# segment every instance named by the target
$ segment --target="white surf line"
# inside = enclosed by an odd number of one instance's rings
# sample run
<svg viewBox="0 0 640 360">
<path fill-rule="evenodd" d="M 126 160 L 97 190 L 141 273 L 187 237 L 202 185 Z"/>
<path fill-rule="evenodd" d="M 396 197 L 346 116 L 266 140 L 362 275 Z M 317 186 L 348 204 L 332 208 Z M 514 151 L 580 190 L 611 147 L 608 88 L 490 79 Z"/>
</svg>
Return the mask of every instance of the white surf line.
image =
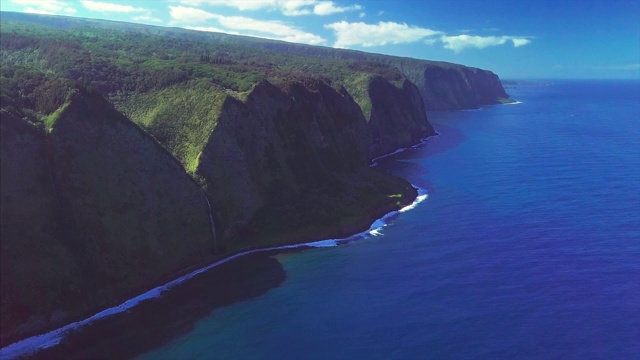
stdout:
<svg viewBox="0 0 640 360">
<path fill-rule="evenodd" d="M 242 252 L 223 259 L 187 274 L 163 285 L 159 286 L 126 301 L 119 305 L 101 311 L 88 318 L 67 325 L 40 335 L 33 336 L 16 342 L 0 349 L 0 359 L 16 359 L 56 345 L 62 341 L 69 331 L 77 329 L 103 318 L 129 310 L 143 301 L 159 297 L 164 292 L 206 271 L 240 257 L 261 252 L 309 247 L 319 248 L 324 247 L 334 247 L 361 237 L 365 238 L 369 236 L 380 236 L 382 228 L 388 225 L 388 219 L 394 215 L 408 211 L 414 208 L 428 197 L 426 189 L 414 186 L 418 191 L 418 195 L 412 204 L 398 210 L 390 212 L 373 222 L 368 230 L 340 239 L 329 239 L 310 242 L 255 249 Z M 372 161 L 410 149 L 404 148 L 376 158 Z M 421 145 L 430 138 L 440 136 L 436 133 L 437 134 L 420 140 L 422 141 L 410 148 Z"/>
<path fill-rule="evenodd" d="M 179 284 L 213 268 L 243 256 L 261 252 L 308 247 L 320 248 L 325 247 L 335 247 L 341 244 L 371 235 L 380 237 L 382 228 L 389 224 L 388 219 L 393 216 L 413 209 L 428 197 L 426 189 L 416 187 L 418 191 L 418 196 L 411 204 L 399 210 L 389 212 L 372 224 L 368 230 L 340 239 L 329 239 L 304 243 L 262 248 L 245 251 L 223 259 L 187 274 L 168 283 L 157 287 L 126 301 L 119 305 L 109 308 L 97 313 L 90 317 L 43 334 L 34 336 L 24 339 L 0 349 L 0 359 L 13 359 L 31 354 L 58 344 L 62 341 L 69 331 L 78 329 L 97 320 L 129 310 L 143 301 L 161 296 L 163 292 L 167 291 Z"/>
</svg>

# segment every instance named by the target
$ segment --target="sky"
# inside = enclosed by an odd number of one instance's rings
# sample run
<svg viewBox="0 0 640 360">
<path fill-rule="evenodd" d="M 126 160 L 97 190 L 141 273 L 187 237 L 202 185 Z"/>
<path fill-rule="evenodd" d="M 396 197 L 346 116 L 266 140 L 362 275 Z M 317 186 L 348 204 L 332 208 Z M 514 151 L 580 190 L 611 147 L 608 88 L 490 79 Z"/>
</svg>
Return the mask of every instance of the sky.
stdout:
<svg viewBox="0 0 640 360">
<path fill-rule="evenodd" d="M 451 62 L 491 70 L 504 79 L 613 78 L 627 78 L 640 79 L 640 0 L 399 0 L 393 1 L 371 0 L 73 0 L 0 0 L 0 10 L 16 11 L 113 20 L 253 36 L 328 47 L 345 48 L 392 55 Z"/>
</svg>

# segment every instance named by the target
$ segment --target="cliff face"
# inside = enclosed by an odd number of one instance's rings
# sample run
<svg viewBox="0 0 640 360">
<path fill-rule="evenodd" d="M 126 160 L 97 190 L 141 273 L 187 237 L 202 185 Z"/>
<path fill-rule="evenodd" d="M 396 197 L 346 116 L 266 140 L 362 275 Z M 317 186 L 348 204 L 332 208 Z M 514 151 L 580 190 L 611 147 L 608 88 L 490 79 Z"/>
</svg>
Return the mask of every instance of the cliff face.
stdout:
<svg viewBox="0 0 640 360">
<path fill-rule="evenodd" d="M 446 110 L 469 109 L 477 108 L 483 105 L 497 104 L 510 98 L 504 90 L 497 75 L 489 71 L 474 68 L 462 67 L 452 67 L 428 66 L 424 68 L 423 79 L 417 79 L 426 109 L 431 110 Z"/>
<path fill-rule="evenodd" d="M 62 301 L 73 299 L 74 291 L 60 283 L 60 279 L 71 280 L 73 274 L 79 272 L 75 261 L 66 261 L 72 258 L 69 248 L 56 235 L 56 217 L 59 213 L 58 204 L 53 187 L 44 131 L 3 111 L 0 118 L 1 147 L 0 151 L 1 181 L 0 215 L 2 220 L 2 235 L 0 239 L 0 329 L 3 338 L 10 334 L 31 328 L 42 328 L 53 314 L 54 306 L 44 306 L 41 301 L 53 293 L 59 294 L 56 305 L 63 306 Z M 31 318 L 36 314 L 41 316 Z"/>
<path fill-rule="evenodd" d="M 84 317 L 119 302 L 154 285 L 169 280 L 174 273 L 198 263 L 217 250 L 223 254 L 243 248 L 346 236 L 365 229 L 377 218 L 412 201 L 417 193 L 408 182 L 367 166 L 372 157 L 396 147 L 408 146 L 433 131 L 427 122 L 417 88 L 406 80 L 400 88 L 380 78 L 369 84 L 372 109 L 371 118 L 367 123 L 360 107 L 344 88 L 335 89 L 323 81 L 308 79 L 305 83 L 290 82 L 275 86 L 265 81 L 255 86 L 244 102 L 229 96 L 224 101 L 213 128 L 197 158 L 195 172 L 189 175 L 181 163 L 151 136 L 120 113 L 99 94 L 75 90 L 64 105 L 37 127 L 3 111 L 0 124 L 2 131 L 2 176 L 1 307 L 2 344 Z M 211 202 L 217 235 L 212 234 L 205 190 Z"/>
<path fill-rule="evenodd" d="M 416 143 L 422 138 L 435 135 L 435 131 L 427 120 L 425 109 L 418 88 L 412 83 L 406 79 L 402 81 L 401 87 L 397 87 L 391 83 L 377 77 L 370 83 L 369 90 L 372 106 L 371 117 L 368 125 L 373 138 L 372 151 L 373 158 Z"/>
<path fill-rule="evenodd" d="M 214 247 L 206 201 L 202 191 L 174 158 L 147 134 L 120 114 L 99 95 L 75 94 L 67 104 L 47 120 L 48 131 L 36 128 L 22 120 L 11 116 L 2 115 L 2 200 L 2 243 L 1 322 L 3 339 L 36 332 L 94 312 L 123 300 L 177 271 L 202 259 Z"/>
<path fill-rule="evenodd" d="M 387 109 L 388 113 L 380 110 L 374 121 L 366 122 L 361 110 L 344 88 L 336 90 L 324 82 L 311 80 L 305 84 L 297 82 L 287 83 L 278 87 L 266 82 L 257 85 L 244 103 L 231 97 L 223 105 L 218 122 L 200 156 L 196 175 L 205 179 L 207 191 L 216 206 L 216 223 L 225 239 L 237 238 L 241 242 L 255 232 L 263 231 L 265 226 L 274 228 L 275 213 L 290 222 L 284 228 L 294 233 L 314 225 L 313 212 L 325 213 L 327 204 L 316 205 L 308 199 L 326 191 L 332 195 L 340 191 L 354 192 L 354 179 L 345 180 L 354 170 L 366 167 L 372 156 L 392 146 L 410 146 L 422 135 L 428 135 L 423 129 L 430 128 L 424 114 L 410 118 L 406 113 L 413 115 L 423 109 L 407 110 L 399 109 L 405 105 L 415 105 L 416 98 L 404 99 L 404 92 L 380 80 L 380 86 L 393 88 L 389 94 L 374 87 L 376 109 Z M 382 131 L 393 127 L 395 132 L 378 140 L 375 148 L 370 128 Z M 309 213 L 308 223 L 294 224 L 289 213 Z M 381 181 L 365 178 L 358 182 L 374 184 Z M 347 200 L 334 198 L 336 204 Z M 396 113 L 400 115 L 398 120 L 391 120 Z M 398 140 L 390 140 L 398 134 Z M 284 231 L 275 232 L 282 236 Z M 237 243 L 228 246 L 242 246 Z"/>
</svg>

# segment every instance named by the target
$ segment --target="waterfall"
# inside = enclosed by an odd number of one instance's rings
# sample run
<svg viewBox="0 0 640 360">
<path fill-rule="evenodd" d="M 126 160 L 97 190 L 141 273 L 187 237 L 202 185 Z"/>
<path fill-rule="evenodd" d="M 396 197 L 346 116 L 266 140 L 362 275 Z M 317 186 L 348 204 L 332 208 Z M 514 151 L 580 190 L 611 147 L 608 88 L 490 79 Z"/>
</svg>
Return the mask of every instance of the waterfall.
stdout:
<svg viewBox="0 0 640 360">
<path fill-rule="evenodd" d="M 214 253 L 218 253 L 216 233 L 214 221 L 213 219 L 211 206 L 207 194 L 203 191 L 205 199 L 207 203 L 208 207 L 210 224 L 211 226 L 211 230 L 214 242 Z"/>
</svg>

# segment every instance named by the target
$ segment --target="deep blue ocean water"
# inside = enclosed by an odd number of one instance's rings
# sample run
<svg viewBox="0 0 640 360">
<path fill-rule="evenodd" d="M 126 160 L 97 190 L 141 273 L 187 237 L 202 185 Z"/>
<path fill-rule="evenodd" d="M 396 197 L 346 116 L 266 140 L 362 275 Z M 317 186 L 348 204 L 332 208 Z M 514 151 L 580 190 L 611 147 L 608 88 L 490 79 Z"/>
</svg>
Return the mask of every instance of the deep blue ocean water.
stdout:
<svg viewBox="0 0 640 360">
<path fill-rule="evenodd" d="M 379 160 L 380 166 L 427 190 L 430 196 L 412 210 L 391 217 L 379 236 L 371 236 L 339 246 L 267 255 L 247 256 L 186 282 L 163 296 L 79 331 L 70 345 L 56 354 L 42 353 L 42 358 L 76 358 L 125 357 L 142 352 L 139 359 L 640 359 L 640 81 L 557 81 L 547 86 L 521 85 L 506 89 L 521 104 L 493 106 L 473 111 L 433 112 L 428 117 L 441 135 L 414 149 Z"/>
<path fill-rule="evenodd" d="M 303 359 L 418 359 L 640 359 L 640 81 L 557 81 L 547 86 L 519 85 L 506 90 L 522 104 L 494 106 L 475 111 L 435 112 L 428 115 L 440 135 L 421 147 L 381 160 L 381 166 L 430 191 L 428 199 L 412 210 L 394 217 L 380 235 L 336 247 L 275 256 L 286 271 L 286 281 L 258 297 L 215 310 L 196 322 L 194 329 L 140 358 Z"/>
</svg>

